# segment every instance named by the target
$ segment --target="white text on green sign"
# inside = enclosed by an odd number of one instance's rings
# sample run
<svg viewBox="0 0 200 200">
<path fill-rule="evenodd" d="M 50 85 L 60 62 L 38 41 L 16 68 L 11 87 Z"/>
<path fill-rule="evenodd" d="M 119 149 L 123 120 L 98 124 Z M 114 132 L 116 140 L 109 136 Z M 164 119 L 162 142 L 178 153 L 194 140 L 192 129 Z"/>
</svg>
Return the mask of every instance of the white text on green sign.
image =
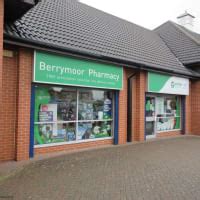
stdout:
<svg viewBox="0 0 200 200">
<path fill-rule="evenodd" d="M 122 89 L 123 71 L 122 67 L 117 67 L 112 65 L 108 65 L 100 63 L 83 60 L 77 59 L 61 56 L 50 54 L 42 52 L 36 51 L 35 54 L 34 78 L 34 82 L 48 83 L 57 84 L 70 85 L 101 88 Z"/>
</svg>

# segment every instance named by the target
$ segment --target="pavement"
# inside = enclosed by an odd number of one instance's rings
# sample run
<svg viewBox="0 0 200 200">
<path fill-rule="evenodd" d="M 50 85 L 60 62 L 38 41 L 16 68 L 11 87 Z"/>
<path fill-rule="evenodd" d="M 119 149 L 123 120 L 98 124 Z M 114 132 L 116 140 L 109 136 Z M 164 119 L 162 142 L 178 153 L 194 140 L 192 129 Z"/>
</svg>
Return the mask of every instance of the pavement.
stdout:
<svg viewBox="0 0 200 200">
<path fill-rule="evenodd" d="M 200 200 L 200 137 L 191 136 L 185 137 L 181 137 L 161 140 L 157 140 L 142 143 L 108 147 L 59 155 L 57 156 L 30 162 L 26 164 L 14 174 L 4 179 L 0 180 L 0 200 L 7 200 L 11 199 L 16 200 L 93 200 L 171 200 Z"/>
</svg>

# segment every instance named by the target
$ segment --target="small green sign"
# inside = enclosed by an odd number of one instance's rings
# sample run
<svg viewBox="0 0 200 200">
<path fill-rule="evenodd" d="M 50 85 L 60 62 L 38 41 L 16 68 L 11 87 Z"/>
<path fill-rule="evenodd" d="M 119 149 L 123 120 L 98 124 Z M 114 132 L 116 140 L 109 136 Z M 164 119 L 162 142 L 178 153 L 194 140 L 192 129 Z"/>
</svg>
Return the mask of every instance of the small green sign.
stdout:
<svg viewBox="0 0 200 200">
<path fill-rule="evenodd" d="M 119 90 L 123 87 L 122 83 L 123 83 L 123 67 L 117 67 L 113 65 L 108 65 L 100 63 L 89 61 L 71 58 L 71 57 L 62 56 L 39 51 L 35 51 L 34 64 L 34 76 L 33 81 L 35 82 L 55 84 L 68 85 L 87 87 L 102 88 L 115 89 Z"/>
<path fill-rule="evenodd" d="M 162 74 L 150 72 L 148 72 L 148 92 L 163 93 L 169 94 L 184 95 L 189 95 L 189 79 L 185 78 L 184 78 Z"/>
</svg>

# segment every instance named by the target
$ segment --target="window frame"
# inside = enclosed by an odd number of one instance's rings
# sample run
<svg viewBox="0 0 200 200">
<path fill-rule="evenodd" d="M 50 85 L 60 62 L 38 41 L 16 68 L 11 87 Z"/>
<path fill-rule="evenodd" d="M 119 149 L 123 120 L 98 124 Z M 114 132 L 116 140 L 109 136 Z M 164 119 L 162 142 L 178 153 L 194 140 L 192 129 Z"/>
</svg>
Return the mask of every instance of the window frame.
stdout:
<svg viewBox="0 0 200 200">
<path fill-rule="evenodd" d="M 155 130 L 156 128 L 155 132 L 159 134 L 160 133 L 167 132 L 178 131 L 182 130 L 182 111 L 181 107 L 182 109 L 182 104 L 180 95 L 171 95 L 165 94 L 167 95 L 162 94 L 164 95 L 157 95 L 154 97 L 164 97 L 164 101 L 168 98 L 173 97 L 177 97 L 179 102 L 180 102 L 180 112 L 179 116 L 174 116 L 176 117 L 172 116 L 168 117 L 167 116 L 163 117 L 157 117 L 157 113 L 155 113 Z M 180 128 L 165 130 L 157 130 L 157 119 L 167 119 L 170 118 L 180 118 Z M 164 113 L 166 115 L 171 113 Z M 156 105 L 155 106 L 156 108 Z"/>
<path fill-rule="evenodd" d="M 35 125 L 44 124 L 60 124 L 75 123 L 75 128 L 76 132 L 75 133 L 76 139 L 72 141 L 56 142 L 52 143 L 40 144 L 33 144 L 34 148 L 39 148 L 43 147 L 56 146 L 69 144 L 73 144 L 80 143 L 96 141 L 101 140 L 112 140 L 114 137 L 115 129 L 114 131 L 115 125 L 115 100 L 115 95 L 116 95 L 114 90 L 110 89 L 95 88 L 68 86 L 40 84 L 34 84 L 33 86 L 36 90 L 36 87 L 45 87 L 49 88 L 51 87 L 70 88 L 75 89 L 76 93 L 76 120 L 64 121 L 58 120 L 54 122 L 41 122 L 33 120 L 33 127 L 35 127 Z M 78 115 L 79 109 L 78 111 L 79 101 L 79 92 L 82 90 L 96 90 L 107 91 L 112 93 L 112 115 L 111 113 L 112 119 L 103 119 L 99 120 L 99 119 L 84 120 L 80 120 L 78 119 Z M 78 125 L 81 121 L 82 123 L 87 122 L 103 122 L 106 121 L 111 122 L 111 136 L 105 137 L 96 138 L 86 139 L 78 139 Z M 35 136 L 35 132 L 33 129 L 33 133 Z M 35 104 L 35 97 L 34 99 L 34 106 Z M 35 114 L 35 109 L 34 111 L 34 116 Z"/>
<path fill-rule="evenodd" d="M 147 93 L 146 96 L 147 97 L 154 97 L 156 100 L 156 97 L 164 97 L 164 101 L 167 98 L 174 97 L 178 97 L 179 103 L 180 101 L 180 115 L 176 116 L 175 118 L 179 117 L 180 119 L 180 128 L 176 129 L 164 130 L 157 130 L 157 119 L 163 118 L 164 119 L 168 118 L 172 118 L 172 116 L 170 117 L 157 117 L 156 106 L 157 108 L 156 101 L 155 104 L 155 112 L 154 116 L 153 116 L 155 120 L 154 119 L 155 126 L 154 124 L 155 134 L 157 134 L 166 132 L 181 131 L 182 129 L 182 100 L 181 95 L 166 94 L 152 93 Z M 146 123 L 146 117 L 145 118 L 145 125 Z M 163 113 L 166 114 L 170 114 L 168 113 Z M 145 102 L 146 100 L 146 99 L 145 97 Z M 146 116 L 146 114 L 144 115 Z"/>
</svg>

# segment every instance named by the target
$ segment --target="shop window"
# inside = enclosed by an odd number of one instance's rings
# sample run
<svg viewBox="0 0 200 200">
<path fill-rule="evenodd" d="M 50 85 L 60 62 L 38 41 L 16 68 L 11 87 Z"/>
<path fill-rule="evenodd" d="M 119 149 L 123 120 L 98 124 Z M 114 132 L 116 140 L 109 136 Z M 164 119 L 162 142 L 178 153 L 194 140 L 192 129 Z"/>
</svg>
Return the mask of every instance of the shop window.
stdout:
<svg viewBox="0 0 200 200">
<path fill-rule="evenodd" d="M 104 90 L 81 89 L 77 89 L 62 87 L 53 87 L 35 86 L 35 100 L 34 133 L 35 145 L 38 145 L 62 142 L 71 142 L 79 140 L 94 139 L 99 138 L 112 137 L 113 96 L 112 92 Z"/>
<path fill-rule="evenodd" d="M 153 97 L 146 97 L 145 107 L 146 115 L 146 126 L 145 124 L 146 131 L 145 129 L 146 136 L 152 135 L 154 134 L 155 120 L 155 98 Z"/>
<path fill-rule="evenodd" d="M 181 109 L 180 102 L 180 98 L 176 96 L 172 96 L 170 97 L 156 97 L 156 120 L 157 118 L 156 124 L 156 128 L 157 132 L 161 131 L 165 131 L 177 129 L 180 129 L 181 113 L 180 114 Z"/>
</svg>

